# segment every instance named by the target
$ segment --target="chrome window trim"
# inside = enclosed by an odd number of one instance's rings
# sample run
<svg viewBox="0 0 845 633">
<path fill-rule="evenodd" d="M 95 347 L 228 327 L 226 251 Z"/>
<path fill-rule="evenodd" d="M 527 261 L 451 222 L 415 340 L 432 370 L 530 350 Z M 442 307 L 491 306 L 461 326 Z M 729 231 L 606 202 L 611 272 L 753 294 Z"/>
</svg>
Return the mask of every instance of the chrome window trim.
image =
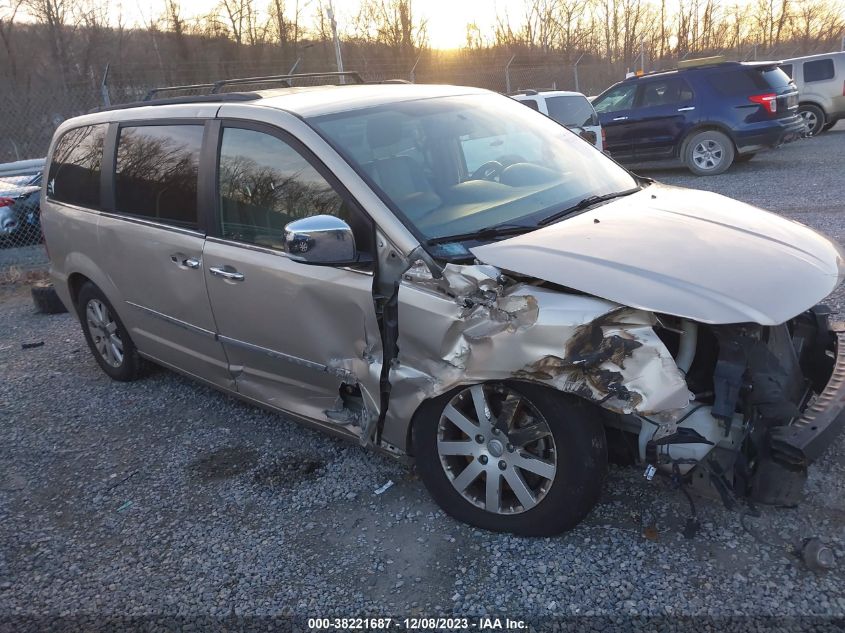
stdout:
<svg viewBox="0 0 845 633">
<path fill-rule="evenodd" d="M 186 235 L 204 238 L 206 234 L 198 230 L 188 229 L 158 222 L 151 221 L 141 217 L 137 217 L 125 214 L 103 211 L 98 212 L 101 216 L 113 219 L 124 220 L 132 223 L 151 227 L 152 228 L 158 228 Z"/>
<path fill-rule="evenodd" d="M 152 221 L 141 218 L 118 213 L 93 209 L 51 199 L 48 200 L 50 204 L 63 206 L 73 210 L 87 213 L 112 219 L 121 220 L 154 228 L 176 232 L 182 234 L 202 238 L 206 238 L 205 233 L 198 231 Z"/>
</svg>

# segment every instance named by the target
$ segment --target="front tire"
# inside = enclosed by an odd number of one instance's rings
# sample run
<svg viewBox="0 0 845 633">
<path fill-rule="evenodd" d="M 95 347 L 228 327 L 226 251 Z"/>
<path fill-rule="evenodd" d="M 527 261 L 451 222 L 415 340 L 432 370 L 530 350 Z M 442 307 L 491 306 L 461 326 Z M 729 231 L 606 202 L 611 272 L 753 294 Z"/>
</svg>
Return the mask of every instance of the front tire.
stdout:
<svg viewBox="0 0 845 633">
<path fill-rule="evenodd" d="M 141 377 L 146 367 L 119 316 L 102 291 L 91 282 L 86 282 L 80 289 L 77 301 L 77 311 L 88 346 L 102 370 L 114 380 L 125 382 L 132 381 Z"/>
<path fill-rule="evenodd" d="M 813 104 L 803 104 L 799 106 L 798 113 L 804 120 L 807 126 L 809 136 L 815 136 L 821 133 L 824 129 L 826 117 L 823 110 L 819 107 Z"/>
<path fill-rule="evenodd" d="M 718 175 L 726 171 L 734 161 L 735 151 L 733 143 L 729 137 L 721 132 L 713 130 L 707 130 L 693 134 L 684 144 L 683 153 L 684 163 L 693 174 L 700 176 Z"/>
<path fill-rule="evenodd" d="M 587 516 L 599 499 L 607 468 L 607 455 L 604 429 L 588 404 L 552 389 L 524 382 L 506 382 L 463 386 L 423 404 L 415 417 L 413 429 L 413 445 L 420 476 L 435 501 L 455 519 L 484 529 L 526 536 L 549 536 L 571 529 Z"/>
</svg>

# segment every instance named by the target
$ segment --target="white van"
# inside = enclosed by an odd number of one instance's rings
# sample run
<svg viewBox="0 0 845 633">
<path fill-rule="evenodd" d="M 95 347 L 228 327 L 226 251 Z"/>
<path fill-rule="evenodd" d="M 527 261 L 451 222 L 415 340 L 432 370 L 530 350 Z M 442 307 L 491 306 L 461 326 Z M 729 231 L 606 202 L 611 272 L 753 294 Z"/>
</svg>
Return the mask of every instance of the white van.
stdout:
<svg viewBox="0 0 845 633">
<path fill-rule="evenodd" d="M 526 90 L 510 96 L 514 99 L 546 115 L 592 143 L 598 149 L 604 151 L 604 134 L 600 124 L 598 115 L 587 97 L 581 93 L 569 91 L 544 91 Z"/>
</svg>

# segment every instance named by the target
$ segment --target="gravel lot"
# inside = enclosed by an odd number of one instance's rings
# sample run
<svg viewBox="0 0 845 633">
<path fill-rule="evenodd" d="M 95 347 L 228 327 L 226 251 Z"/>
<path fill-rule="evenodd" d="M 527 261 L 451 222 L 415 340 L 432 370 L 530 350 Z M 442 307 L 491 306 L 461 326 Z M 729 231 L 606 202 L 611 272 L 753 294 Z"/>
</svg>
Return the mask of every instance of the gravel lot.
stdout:
<svg viewBox="0 0 845 633">
<path fill-rule="evenodd" d="M 348 443 L 325 437 L 162 370 L 132 385 L 110 382 L 90 357 L 78 324 L 70 315 L 35 315 L 25 288 L 0 287 L 0 421 L 0 630 L 40 629 L 45 621 L 14 620 L 15 616 L 71 615 L 93 624 L 104 616 L 336 616 L 491 615 L 529 618 L 546 625 L 556 616 L 614 616 L 577 622 L 607 630 L 630 623 L 621 616 L 845 616 L 845 436 L 812 468 L 807 501 L 798 509 L 763 509 L 762 517 L 744 519 L 759 540 L 741 526 L 741 516 L 709 500 L 696 500 L 703 530 L 691 541 L 680 535 L 689 510 L 683 497 L 660 482 L 646 483 L 638 469 L 613 468 L 602 503 L 582 525 L 567 535 L 548 539 L 527 539 L 482 532 L 454 522 L 435 507 L 412 470 Z M 774 210 L 845 241 L 845 123 L 829 133 L 763 154 L 717 178 L 699 179 L 677 167 L 639 172 L 668 183 L 714 190 Z M 839 567 L 823 574 L 808 571 L 786 544 L 817 535 L 833 546 Z M 792 631 L 810 620 L 779 619 L 768 623 Z M 388 480 L 396 483 L 382 495 L 373 492 Z M 837 292 L 830 303 L 842 311 L 843 295 Z M 43 346 L 23 350 L 20 344 L 42 342 Z M 653 524 L 657 532 L 645 537 L 643 527 Z"/>
</svg>

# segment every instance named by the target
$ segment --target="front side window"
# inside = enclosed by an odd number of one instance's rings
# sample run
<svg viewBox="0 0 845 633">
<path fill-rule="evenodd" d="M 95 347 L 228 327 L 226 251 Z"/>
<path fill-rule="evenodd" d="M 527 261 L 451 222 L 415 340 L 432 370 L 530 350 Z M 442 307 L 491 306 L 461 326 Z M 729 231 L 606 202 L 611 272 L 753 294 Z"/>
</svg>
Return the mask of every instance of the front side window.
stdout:
<svg viewBox="0 0 845 633">
<path fill-rule="evenodd" d="M 200 151 L 203 137 L 203 125 L 150 125 L 134 127 L 124 127 L 120 129 L 117 154 L 115 185 L 116 209 L 118 213 L 139 217 L 182 228 L 198 229 L 197 183 Z"/>
<path fill-rule="evenodd" d="M 284 251 L 284 227 L 291 221 L 316 215 L 331 215 L 343 219 L 355 230 L 355 218 L 347 202 L 317 170 L 297 150 L 277 136 L 255 130 L 227 127 L 223 131 L 220 153 L 218 183 L 221 237 Z M 356 233 L 356 240 L 360 250 L 366 238 Z"/>
<path fill-rule="evenodd" d="M 686 81 L 680 78 L 669 78 L 658 81 L 652 81 L 644 85 L 642 95 L 640 102 L 640 107 L 651 107 L 682 104 L 691 101 L 693 97 L 692 91 Z"/>
<path fill-rule="evenodd" d="M 833 59 L 824 59 L 805 62 L 803 66 L 804 82 L 812 82 L 828 80 L 834 78 L 835 71 Z"/>
<path fill-rule="evenodd" d="M 587 197 L 637 189 L 637 182 L 628 172 L 553 120 L 501 95 L 482 94 L 402 101 L 376 107 L 314 117 L 308 120 L 363 175 L 388 204 L 427 241 L 445 239 L 506 223 L 530 226 L 567 209 Z"/>
<path fill-rule="evenodd" d="M 593 104 L 595 110 L 599 113 L 609 113 L 632 109 L 638 83 L 630 83 L 617 86 L 598 98 Z"/>
<path fill-rule="evenodd" d="M 557 122 L 563 125 L 573 127 L 581 127 L 594 125 L 598 125 L 597 115 L 594 109 L 586 97 L 575 95 L 570 96 L 566 95 L 548 97 L 546 100 L 549 116 Z"/>
<path fill-rule="evenodd" d="M 106 123 L 72 129 L 65 133 L 57 143 L 51 161 L 48 178 L 47 194 L 51 199 L 94 209 L 100 209 L 100 183 L 104 141 L 107 128 Z"/>
</svg>

